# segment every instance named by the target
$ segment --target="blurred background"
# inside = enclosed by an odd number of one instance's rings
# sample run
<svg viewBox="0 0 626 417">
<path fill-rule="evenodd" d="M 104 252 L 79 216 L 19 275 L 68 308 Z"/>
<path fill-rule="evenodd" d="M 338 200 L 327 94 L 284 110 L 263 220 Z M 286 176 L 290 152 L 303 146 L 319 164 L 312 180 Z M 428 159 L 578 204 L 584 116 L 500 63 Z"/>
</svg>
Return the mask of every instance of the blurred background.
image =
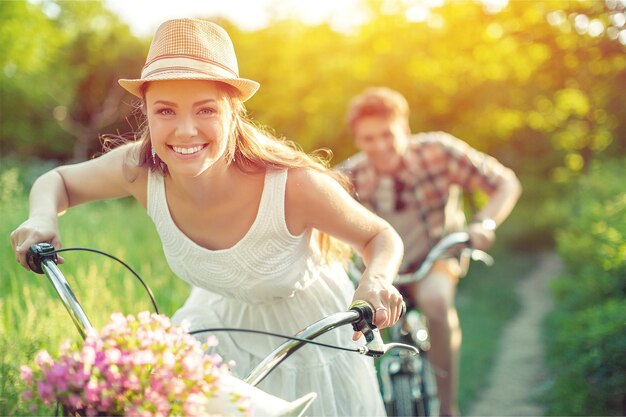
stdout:
<svg viewBox="0 0 626 417">
<path fill-rule="evenodd" d="M 496 260 L 504 265 L 498 281 L 511 300 L 498 328 L 505 326 L 520 304 L 509 290 L 515 278 L 532 266 L 538 252 L 555 251 L 564 262 L 564 274 L 551 280 L 550 291 L 555 305 L 543 328 L 548 370 L 540 396 L 548 415 L 624 415 L 626 376 L 626 56 L 626 0 L 554 1 L 460 0 L 231 1 L 227 2 L 85 0 L 0 1 L 0 199 L 2 264 L 11 265 L 0 276 L 0 357 L 3 361 L 0 383 L 0 415 L 27 414 L 17 400 L 21 388 L 17 371 L 19 362 L 51 340 L 34 331 L 24 338 L 24 324 L 38 329 L 37 284 L 23 284 L 25 271 L 15 268 L 7 236 L 26 216 L 27 191 L 35 177 L 58 164 L 85 160 L 102 152 L 101 134 L 132 135 L 138 123 L 134 99 L 116 84 L 119 78 L 136 78 L 140 73 L 154 28 L 165 19 L 182 16 L 210 18 L 226 28 L 235 44 L 241 76 L 259 81 L 262 89 L 246 104 L 252 118 L 300 144 L 307 152 L 323 147 L 333 150 L 335 165 L 356 151 L 344 120 L 348 99 L 370 85 L 386 85 L 405 94 L 412 108 L 411 128 L 416 131 L 443 130 L 494 156 L 515 170 L 525 187 L 522 199 L 499 234 Z M 116 216 L 127 220 L 129 204 L 96 205 L 62 221 L 65 243 L 79 224 L 84 231 L 70 237 L 86 246 L 121 246 L 136 234 L 94 239 L 93 227 Z M 171 300 L 172 286 L 164 267 L 138 256 L 136 262 L 152 274 L 169 313 L 184 299 L 184 287 L 179 286 L 180 298 Z M 463 393 L 463 406 L 474 400 L 476 386 Z M 488 302 L 488 289 L 461 288 L 461 292 L 484 291 L 484 302 Z M 480 371 L 465 369 L 466 381 Z M 127 247 L 121 251 L 130 258 L 134 249 Z"/>
</svg>

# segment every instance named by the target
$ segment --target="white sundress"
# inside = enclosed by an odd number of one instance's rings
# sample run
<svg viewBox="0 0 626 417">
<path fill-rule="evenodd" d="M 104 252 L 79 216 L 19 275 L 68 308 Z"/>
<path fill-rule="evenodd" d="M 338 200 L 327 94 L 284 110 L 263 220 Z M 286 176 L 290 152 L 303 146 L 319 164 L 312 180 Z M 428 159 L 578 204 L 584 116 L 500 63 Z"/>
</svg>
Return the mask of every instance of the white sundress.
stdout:
<svg viewBox="0 0 626 417">
<path fill-rule="evenodd" d="M 186 319 L 192 329 L 227 327 L 262 330 L 291 335 L 323 317 L 346 309 L 352 298 L 354 289 L 342 267 L 338 264 L 332 266 L 320 264 L 317 246 L 309 231 L 296 237 L 286 229 L 284 200 L 287 171 L 268 171 L 265 176 L 264 187 L 256 219 L 246 235 L 230 249 L 208 250 L 189 239 L 175 224 L 168 209 L 163 175 L 150 172 L 148 182 L 148 212 L 161 238 L 166 258 L 173 272 L 192 286 L 192 291 L 184 306 L 174 314 L 173 321 L 179 323 Z M 354 353 L 307 345 L 284 361 L 258 385 L 260 389 L 286 400 L 292 401 L 310 392 L 316 392 L 318 396 L 306 413 L 311 416 L 384 416 L 385 412 L 372 359 Z M 236 332 L 214 333 L 218 340 L 217 352 L 227 361 L 235 360 L 234 374 L 242 379 L 268 354 L 285 340 L 276 337 Z M 355 347 L 350 326 L 343 326 L 319 338 L 323 342 L 346 347 Z"/>
</svg>

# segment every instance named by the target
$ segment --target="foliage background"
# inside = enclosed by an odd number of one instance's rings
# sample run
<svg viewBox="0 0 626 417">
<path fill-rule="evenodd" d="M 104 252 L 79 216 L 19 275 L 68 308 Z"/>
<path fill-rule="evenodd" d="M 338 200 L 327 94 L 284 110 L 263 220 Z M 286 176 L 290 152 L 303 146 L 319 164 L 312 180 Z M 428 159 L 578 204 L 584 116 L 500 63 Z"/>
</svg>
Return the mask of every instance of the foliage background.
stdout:
<svg viewBox="0 0 626 417">
<path fill-rule="evenodd" d="M 625 0 L 535 1 L 478 1 L 362 0 L 360 4 L 368 22 L 348 30 L 339 30 L 332 22 L 308 25 L 278 13 L 266 28 L 247 31 L 220 17 L 208 16 L 227 28 L 237 49 L 241 76 L 261 81 L 262 89 L 246 106 L 255 120 L 296 141 L 307 151 L 326 146 L 335 153 L 334 164 L 356 151 L 344 122 L 346 106 L 351 97 L 369 85 L 387 85 L 406 94 L 412 109 L 411 124 L 414 131 L 445 130 L 498 158 L 519 173 L 525 193 L 506 225 L 506 236 L 498 242 L 499 247 L 518 254 L 553 248 L 555 244 L 572 272 L 587 273 L 586 280 L 569 274 L 556 287 L 557 314 L 548 335 L 560 338 L 552 356 L 578 345 L 570 342 L 580 327 L 594 329 L 587 341 L 620 348 L 624 344 L 623 291 L 624 234 L 624 211 L 606 212 L 599 208 L 609 198 L 601 192 L 610 184 L 613 196 L 623 192 L 623 172 L 612 166 L 623 166 L 626 149 L 626 15 Z M 39 172 L 61 163 L 84 160 L 101 152 L 100 134 L 117 133 L 130 137 L 140 121 L 135 110 L 135 101 L 117 85 L 117 78 L 138 76 L 150 39 L 137 38 L 121 20 L 98 1 L 0 1 L 0 159 L 6 215 L 2 217 L 8 234 L 26 215 L 24 192 Z M 585 363 L 576 368 L 581 385 L 558 383 L 570 379 L 556 360 L 552 369 L 555 395 L 545 397 L 554 412 L 575 415 L 621 412 L 614 397 L 606 398 L 606 389 L 593 394 L 593 401 L 579 400 L 572 409 L 564 408 L 569 395 L 585 396 L 597 373 Z M 593 361 L 618 371 L 618 383 L 623 375 L 624 359 L 611 349 L 593 349 Z M 579 327 L 557 325 L 575 310 L 559 306 L 590 306 L 595 303 L 603 312 L 591 312 L 577 322 Z M 4 324 L 15 329 L 23 311 L 2 310 Z M 3 283 L 12 282 L 1 301 L 17 294 L 16 283 L 3 273 Z M 571 356 L 577 364 L 591 360 L 591 354 Z M 15 182 L 22 191 L 11 195 L 7 184 Z M 595 239 L 614 252 L 598 252 Z M 86 243 L 106 250 L 106 240 Z M 610 225 L 601 226 L 601 219 L 610 215 Z M 605 317 L 611 325 L 600 326 L 599 317 Z M 596 220 L 580 217 L 595 212 Z M 72 240 L 70 231 L 63 236 L 66 243 Z"/>
</svg>

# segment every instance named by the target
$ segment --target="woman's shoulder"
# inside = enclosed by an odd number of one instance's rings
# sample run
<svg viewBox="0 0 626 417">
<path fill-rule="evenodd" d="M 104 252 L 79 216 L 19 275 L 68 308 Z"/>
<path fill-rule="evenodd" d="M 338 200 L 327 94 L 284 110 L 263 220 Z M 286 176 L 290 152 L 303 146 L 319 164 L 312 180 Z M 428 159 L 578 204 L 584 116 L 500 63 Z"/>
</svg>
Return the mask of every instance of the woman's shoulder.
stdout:
<svg viewBox="0 0 626 417">
<path fill-rule="evenodd" d="M 287 168 L 287 184 L 304 185 L 312 185 L 318 182 L 324 178 L 330 176 L 313 168 L 305 167 L 297 167 L 293 168 Z"/>
<path fill-rule="evenodd" d="M 136 142 L 131 142 L 117 147 L 107 152 L 106 156 L 115 160 L 115 164 L 120 170 L 122 180 L 129 192 L 137 198 L 140 202 L 144 202 L 149 172 L 149 168 L 141 163 L 140 152 L 141 144 Z"/>
<path fill-rule="evenodd" d="M 286 220 L 288 228 L 293 235 L 298 235 L 303 232 L 309 223 L 310 219 L 321 213 L 320 210 L 321 204 L 333 199 L 334 192 L 333 188 L 340 186 L 327 174 L 314 168 L 302 167 L 288 169 L 287 176 L 285 194 L 285 210 Z"/>
<path fill-rule="evenodd" d="M 291 201 L 297 204 L 319 198 L 325 198 L 342 188 L 342 185 L 329 173 L 317 170 L 313 168 L 290 168 L 288 172 L 286 190 L 287 195 Z"/>
<path fill-rule="evenodd" d="M 130 143 L 124 144 L 108 151 L 104 156 L 113 160 L 114 164 L 112 165 L 120 168 L 123 179 L 129 184 L 132 184 L 143 179 L 145 181 L 147 178 L 149 170 L 147 166 L 141 164 L 140 153 L 140 143 L 132 142 Z"/>
</svg>

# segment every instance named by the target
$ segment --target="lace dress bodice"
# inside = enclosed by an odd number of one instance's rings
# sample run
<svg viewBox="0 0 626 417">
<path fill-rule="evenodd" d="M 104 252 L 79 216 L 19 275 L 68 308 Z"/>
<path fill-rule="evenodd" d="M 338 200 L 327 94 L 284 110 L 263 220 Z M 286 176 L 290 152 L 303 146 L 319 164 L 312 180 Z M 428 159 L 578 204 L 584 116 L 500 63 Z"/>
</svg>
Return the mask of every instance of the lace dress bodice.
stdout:
<svg viewBox="0 0 626 417">
<path fill-rule="evenodd" d="M 287 228 L 283 210 L 272 210 L 276 207 L 284 207 L 284 188 L 287 175 L 287 171 L 268 171 L 265 178 L 263 191 L 257 215 L 250 229 L 240 241 L 230 248 L 221 250 L 209 250 L 200 246 L 187 237 L 175 224 L 168 210 L 163 177 L 152 174 L 149 181 L 149 196 L 156 196 L 148 199 L 148 213 L 152 218 L 162 239 L 165 256 L 172 270 L 182 279 L 194 286 L 231 298 L 251 304 L 271 303 L 289 297 L 306 287 L 309 282 L 317 277 L 316 266 L 319 262 L 319 255 L 310 243 L 311 238 L 310 233 L 304 233 L 298 236 L 291 235 Z"/>
</svg>

